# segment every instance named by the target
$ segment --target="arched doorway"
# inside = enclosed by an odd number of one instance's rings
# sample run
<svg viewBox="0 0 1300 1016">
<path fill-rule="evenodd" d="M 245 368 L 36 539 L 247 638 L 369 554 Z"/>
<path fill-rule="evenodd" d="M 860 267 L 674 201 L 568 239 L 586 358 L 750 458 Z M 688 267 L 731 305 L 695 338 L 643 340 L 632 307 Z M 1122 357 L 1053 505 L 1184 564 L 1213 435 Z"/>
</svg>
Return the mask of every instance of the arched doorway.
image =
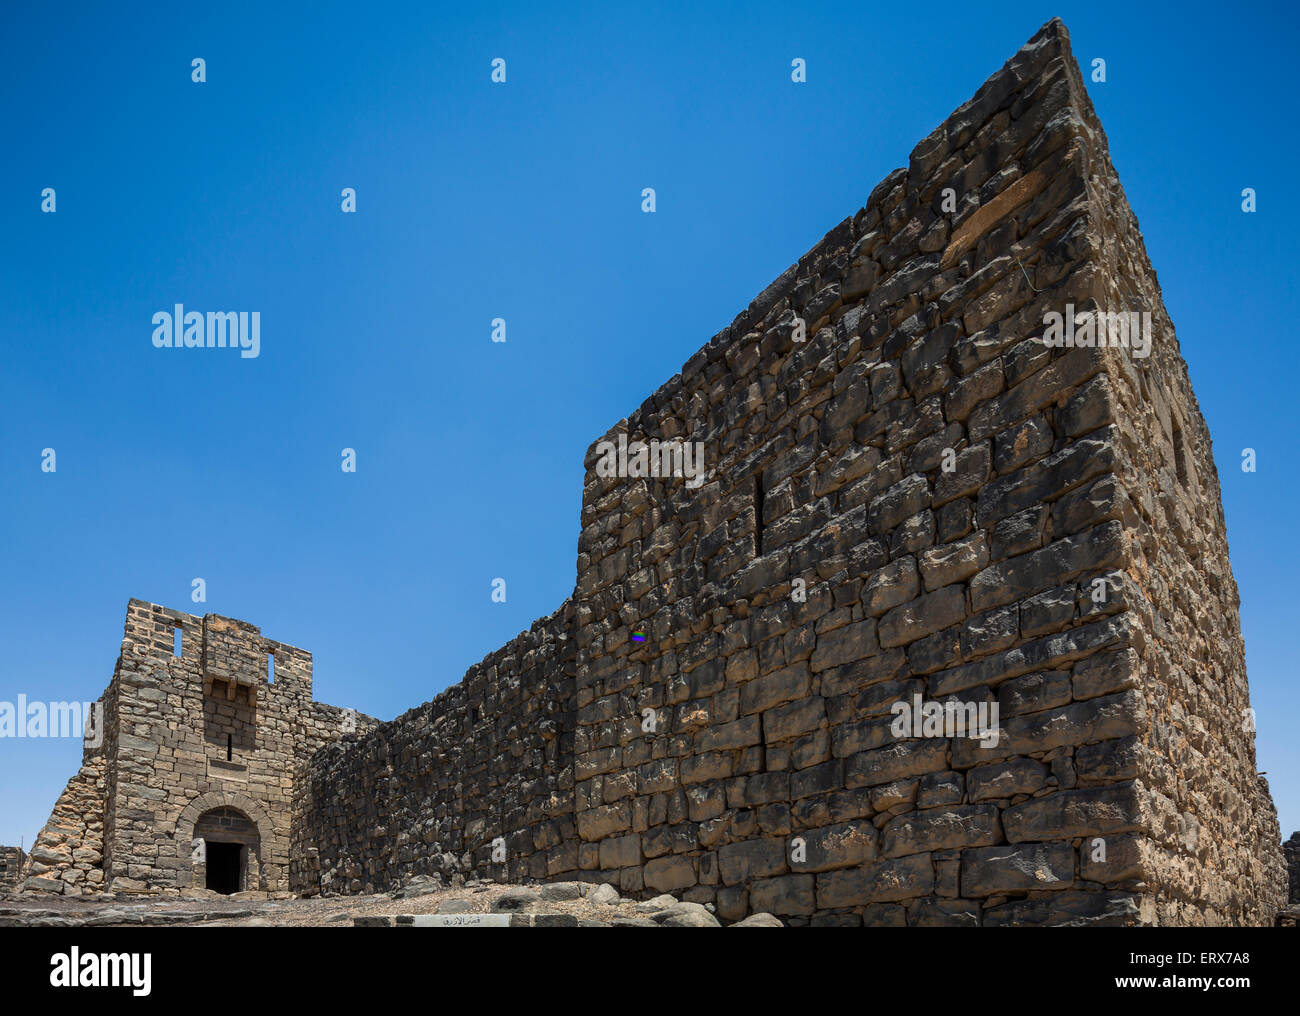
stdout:
<svg viewBox="0 0 1300 1016">
<path fill-rule="evenodd" d="M 233 807 L 223 806 L 208 810 L 199 816 L 193 829 L 193 885 L 227 895 L 258 887 L 260 837 L 257 826 L 247 815 Z"/>
<path fill-rule="evenodd" d="M 238 883 L 242 890 L 279 890 L 287 888 L 283 874 L 285 861 L 282 857 L 276 831 L 265 808 L 251 796 L 235 791 L 213 790 L 196 797 L 178 816 L 173 834 L 173 855 L 183 862 L 178 865 L 177 884 L 182 887 L 205 888 L 207 884 L 207 837 L 218 843 L 234 843 L 242 848 L 237 864 Z M 210 817 L 213 821 L 204 821 L 202 831 L 198 823 Z M 188 857 L 191 862 L 187 865 L 182 860 Z"/>
</svg>

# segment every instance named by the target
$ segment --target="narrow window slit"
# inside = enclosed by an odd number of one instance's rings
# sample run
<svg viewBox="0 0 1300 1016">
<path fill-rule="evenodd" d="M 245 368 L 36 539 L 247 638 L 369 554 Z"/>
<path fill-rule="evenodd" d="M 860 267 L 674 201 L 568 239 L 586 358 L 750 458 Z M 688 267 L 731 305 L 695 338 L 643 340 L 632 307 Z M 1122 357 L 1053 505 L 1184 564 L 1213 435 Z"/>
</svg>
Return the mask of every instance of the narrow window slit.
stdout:
<svg viewBox="0 0 1300 1016">
<path fill-rule="evenodd" d="M 1188 483 L 1186 456 L 1182 432 L 1176 421 L 1173 425 L 1173 440 L 1177 477 L 1180 485 L 1186 487 Z"/>
</svg>

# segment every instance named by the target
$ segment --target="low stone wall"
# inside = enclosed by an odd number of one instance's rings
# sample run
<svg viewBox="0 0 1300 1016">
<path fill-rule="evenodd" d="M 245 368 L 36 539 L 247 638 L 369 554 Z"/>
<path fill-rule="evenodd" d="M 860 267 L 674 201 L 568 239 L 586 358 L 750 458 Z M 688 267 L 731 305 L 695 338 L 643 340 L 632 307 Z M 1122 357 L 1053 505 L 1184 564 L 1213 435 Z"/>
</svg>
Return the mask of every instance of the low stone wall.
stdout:
<svg viewBox="0 0 1300 1016">
<path fill-rule="evenodd" d="M 474 871 L 493 879 L 550 878 L 576 870 L 578 841 L 574 817 L 572 713 L 573 647 L 568 632 L 576 611 L 568 603 L 471 669 L 462 682 L 357 741 L 332 745 L 317 753 L 299 778 L 294 810 L 292 888 L 299 893 L 384 891 L 418 875 L 465 876 Z"/>
<path fill-rule="evenodd" d="M 10 846 L 0 846 L 0 893 L 11 892 L 19 886 L 28 856 L 21 848 Z"/>
</svg>

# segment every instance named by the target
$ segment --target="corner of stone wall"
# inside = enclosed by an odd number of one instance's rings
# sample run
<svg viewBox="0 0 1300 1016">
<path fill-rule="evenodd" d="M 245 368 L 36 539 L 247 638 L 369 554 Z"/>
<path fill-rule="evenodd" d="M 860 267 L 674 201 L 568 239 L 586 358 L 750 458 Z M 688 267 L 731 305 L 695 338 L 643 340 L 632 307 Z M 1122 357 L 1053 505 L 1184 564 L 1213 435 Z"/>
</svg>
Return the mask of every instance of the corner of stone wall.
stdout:
<svg viewBox="0 0 1300 1016">
<path fill-rule="evenodd" d="M 103 854 L 105 783 L 105 755 L 101 752 L 87 755 L 79 772 L 70 780 L 56 802 L 50 818 L 37 837 L 28 856 L 20 885 L 21 891 L 77 896 L 85 892 L 100 892 L 104 885 Z"/>
<path fill-rule="evenodd" d="M 1076 239 L 1097 268 L 1088 293 L 1077 303 L 1076 311 L 1150 313 L 1150 351 L 1143 356 L 1134 334 L 1128 346 L 1100 349 L 1105 369 L 1088 385 L 1096 399 L 1088 415 L 1107 423 L 1117 489 L 1107 490 L 1107 515 L 1123 526 L 1124 561 L 1106 595 L 1123 603 L 1142 651 L 1125 666 L 1124 684 L 1141 694 L 1145 729 L 1134 742 L 1128 771 L 1135 776 L 1144 823 L 1141 838 L 1123 843 L 1118 863 L 1107 865 L 1117 879 L 1148 894 L 1152 924 L 1271 924 L 1287 890 L 1276 812 L 1264 780 L 1256 776 L 1254 740 L 1238 611 L 1239 598 L 1229 559 L 1219 481 L 1209 436 L 1138 225 L 1111 161 L 1106 138 L 1075 62 L 1065 61 L 1065 79 L 1071 97 L 1068 129 L 1086 180 L 1086 232 Z"/>
</svg>

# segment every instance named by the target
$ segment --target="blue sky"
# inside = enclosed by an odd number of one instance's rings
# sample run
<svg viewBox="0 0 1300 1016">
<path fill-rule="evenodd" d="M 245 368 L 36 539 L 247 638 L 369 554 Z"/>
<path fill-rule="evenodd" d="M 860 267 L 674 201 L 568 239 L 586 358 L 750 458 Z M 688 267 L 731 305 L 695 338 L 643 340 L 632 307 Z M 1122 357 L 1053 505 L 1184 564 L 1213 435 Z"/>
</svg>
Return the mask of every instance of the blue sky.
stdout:
<svg viewBox="0 0 1300 1016">
<path fill-rule="evenodd" d="M 1065 19 L 1080 63 L 1106 58 L 1107 82 L 1089 87 L 1158 275 L 1216 448 L 1259 729 L 1257 747 L 1288 832 L 1300 827 L 1300 747 L 1290 728 L 1300 705 L 1293 674 L 1296 479 L 1289 437 L 1297 372 L 1291 340 L 1296 142 L 1292 101 L 1297 18 L 1292 5 L 1109 4 L 787 5 L 576 6 L 315 4 L 310 12 L 260 3 L 210 5 L 192 12 L 78 5 L 1 8 L 0 331 L 0 527 L 6 559 L 0 590 L 0 698 L 95 699 L 111 677 L 129 596 L 253 621 L 268 636 L 314 652 L 316 698 L 389 719 L 458 680 L 468 666 L 559 605 L 573 589 L 584 452 L 830 228 L 863 205 L 874 185 L 1053 14 Z M 0 843 L 31 842 L 81 755 L 76 742 L 0 740 Z M 180 301 L 195 310 L 260 310 L 262 355 L 153 349 L 151 315 Z M 641 188 L 657 189 L 658 212 L 640 213 Z M 340 212 L 341 188 L 357 189 L 357 214 Z M 1258 473 L 1240 471 L 1241 448 L 1257 449 Z M 507 60 L 507 84 L 489 82 L 492 58 Z M 1256 188 L 1259 212 L 1242 214 L 1240 191 Z M 792 58 L 807 60 L 807 84 L 790 83 Z M 507 319 L 507 343 L 489 341 L 492 318 Z M 342 448 L 357 449 L 357 473 L 340 471 Z M 44 447 L 57 450 L 57 474 L 39 470 Z M 39 211 L 44 187 L 56 188 L 57 213 Z M 507 579 L 507 603 L 490 602 L 494 577 Z M 190 602 L 192 578 L 206 580 L 207 603 Z M 190 81 L 194 57 L 206 60 L 206 83 Z"/>
</svg>

